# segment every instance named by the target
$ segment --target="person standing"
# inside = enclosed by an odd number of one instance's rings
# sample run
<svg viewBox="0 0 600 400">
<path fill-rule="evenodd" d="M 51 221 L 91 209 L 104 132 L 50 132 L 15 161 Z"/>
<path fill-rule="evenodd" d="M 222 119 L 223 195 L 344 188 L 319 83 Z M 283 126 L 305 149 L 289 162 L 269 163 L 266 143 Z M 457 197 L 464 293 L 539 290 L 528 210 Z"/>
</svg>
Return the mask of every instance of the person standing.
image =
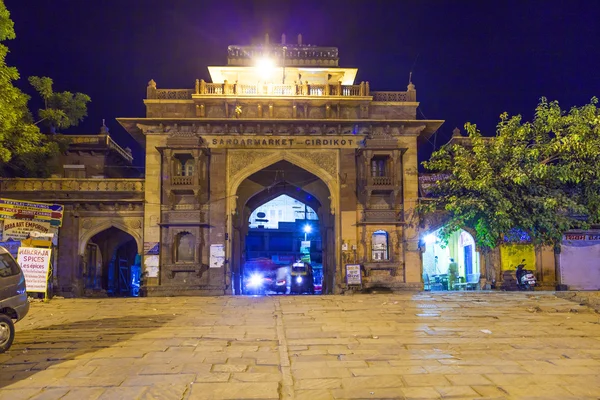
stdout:
<svg viewBox="0 0 600 400">
<path fill-rule="evenodd" d="M 448 290 L 452 290 L 458 276 L 458 265 L 454 260 L 453 258 L 450 258 L 450 262 L 448 268 Z"/>
</svg>

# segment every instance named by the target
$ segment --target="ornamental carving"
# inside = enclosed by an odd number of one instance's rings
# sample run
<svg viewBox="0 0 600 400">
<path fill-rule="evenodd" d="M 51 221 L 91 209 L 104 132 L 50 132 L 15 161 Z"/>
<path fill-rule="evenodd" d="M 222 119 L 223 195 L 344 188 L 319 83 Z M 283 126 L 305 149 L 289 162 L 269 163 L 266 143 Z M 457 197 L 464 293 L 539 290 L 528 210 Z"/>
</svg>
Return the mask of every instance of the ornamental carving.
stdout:
<svg viewBox="0 0 600 400">
<path fill-rule="evenodd" d="M 257 160 L 267 157 L 274 152 L 260 151 L 247 151 L 243 150 L 241 151 L 229 151 L 229 166 L 228 170 L 230 178 L 238 173 L 248 166 L 252 164 Z"/>
<path fill-rule="evenodd" d="M 329 151 L 325 151 L 313 150 L 311 151 L 296 151 L 292 154 L 294 154 L 308 160 L 312 161 L 312 163 L 328 172 L 332 177 L 336 178 L 338 177 L 337 168 L 337 153 L 335 150 Z"/>
</svg>

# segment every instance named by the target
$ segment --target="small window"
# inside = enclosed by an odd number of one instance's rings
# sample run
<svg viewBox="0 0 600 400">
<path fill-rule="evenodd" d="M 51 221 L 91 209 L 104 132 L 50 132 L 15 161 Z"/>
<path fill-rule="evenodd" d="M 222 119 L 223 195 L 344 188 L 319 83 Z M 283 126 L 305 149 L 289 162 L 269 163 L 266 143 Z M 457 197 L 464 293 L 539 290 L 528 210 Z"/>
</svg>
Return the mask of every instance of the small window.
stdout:
<svg viewBox="0 0 600 400">
<path fill-rule="evenodd" d="M 380 230 L 373 233 L 372 238 L 372 261 L 385 261 L 389 260 L 388 247 L 388 232 Z"/>
<path fill-rule="evenodd" d="M 194 172 L 194 166 L 195 162 L 193 157 L 188 154 L 179 154 L 181 155 L 176 155 L 174 165 L 175 170 L 174 173 L 175 176 L 193 176 Z"/>
<path fill-rule="evenodd" d="M 193 176 L 194 172 L 194 161 L 190 159 L 185 162 L 183 169 L 183 176 Z"/>
<path fill-rule="evenodd" d="M 12 256 L 6 253 L 0 253 L 0 277 L 7 277 L 17 275 L 19 272 L 19 268 L 17 264 L 12 257 Z"/>
<path fill-rule="evenodd" d="M 378 156 L 371 158 L 371 176 L 376 177 L 388 176 L 387 175 L 387 157 Z"/>
<path fill-rule="evenodd" d="M 175 243 L 175 258 L 176 262 L 195 262 L 195 236 L 188 232 L 181 232 L 176 236 Z"/>
</svg>

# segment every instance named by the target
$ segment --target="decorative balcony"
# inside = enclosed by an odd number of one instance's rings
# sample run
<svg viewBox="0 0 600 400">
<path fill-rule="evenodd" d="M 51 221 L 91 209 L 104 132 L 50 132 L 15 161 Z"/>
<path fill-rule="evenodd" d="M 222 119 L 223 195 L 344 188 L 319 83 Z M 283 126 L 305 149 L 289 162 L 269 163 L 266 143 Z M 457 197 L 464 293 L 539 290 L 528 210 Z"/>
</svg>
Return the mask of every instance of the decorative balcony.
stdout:
<svg viewBox="0 0 600 400">
<path fill-rule="evenodd" d="M 369 185 L 374 186 L 388 186 L 392 185 L 393 180 L 392 176 L 374 176 L 369 178 Z"/>
<path fill-rule="evenodd" d="M 187 185 L 192 185 L 193 183 L 193 176 L 173 176 L 171 181 L 172 185 L 178 185 L 176 186 Z"/>
</svg>

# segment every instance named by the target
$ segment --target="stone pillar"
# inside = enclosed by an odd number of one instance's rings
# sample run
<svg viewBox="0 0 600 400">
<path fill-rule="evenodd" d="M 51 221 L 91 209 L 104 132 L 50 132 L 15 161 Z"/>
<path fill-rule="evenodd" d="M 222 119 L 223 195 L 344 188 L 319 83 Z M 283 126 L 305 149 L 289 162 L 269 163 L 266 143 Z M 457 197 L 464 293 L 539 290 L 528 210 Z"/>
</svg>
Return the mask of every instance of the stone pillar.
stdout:
<svg viewBox="0 0 600 400">
<path fill-rule="evenodd" d="M 419 252 L 419 239 L 420 232 L 418 228 L 419 225 L 414 211 L 418 201 L 418 178 L 417 141 L 417 137 L 406 137 L 402 139 L 401 146 L 408 149 L 403 156 L 403 184 L 404 214 L 407 219 L 405 227 L 403 231 L 404 256 L 406 279 L 406 284 L 422 285 L 421 268 L 421 256 Z"/>
<path fill-rule="evenodd" d="M 147 99 L 156 99 L 157 97 L 157 88 L 156 83 L 153 79 L 148 82 L 147 91 Z"/>
</svg>

